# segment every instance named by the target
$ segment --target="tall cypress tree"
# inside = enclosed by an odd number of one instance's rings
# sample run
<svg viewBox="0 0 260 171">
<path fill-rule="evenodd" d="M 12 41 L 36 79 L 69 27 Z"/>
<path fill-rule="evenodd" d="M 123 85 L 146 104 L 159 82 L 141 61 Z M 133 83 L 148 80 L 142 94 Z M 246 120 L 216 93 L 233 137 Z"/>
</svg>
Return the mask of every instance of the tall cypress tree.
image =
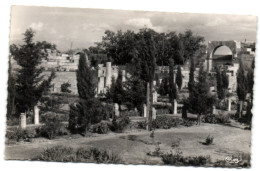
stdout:
<svg viewBox="0 0 260 171">
<path fill-rule="evenodd" d="M 180 64 L 177 69 L 176 80 L 176 84 L 178 85 L 178 89 L 181 90 L 182 84 L 182 74 Z"/>
<path fill-rule="evenodd" d="M 91 124 L 93 124 L 97 123 L 101 121 L 103 117 L 102 114 L 102 107 L 100 101 L 95 98 L 95 93 L 96 83 L 95 76 L 94 78 L 95 71 L 90 69 L 90 67 L 87 62 L 86 57 L 84 53 L 81 53 L 80 56 L 77 73 L 77 84 L 79 97 L 79 101 L 77 103 L 73 104 L 70 105 L 69 125 L 69 129 L 73 132 L 81 131 L 79 132 L 85 131 L 87 134 L 89 128 Z"/>
<path fill-rule="evenodd" d="M 16 108 L 17 118 L 21 112 L 27 112 L 33 109 L 33 108 L 37 103 L 42 96 L 44 92 L 48 90 L 51 86 L 51 81 L 55 78 L 55 74 L 56 73 L 52 72 L 48 79 L 44 79 L 44 77 L 42 74 L 44 68 L 40 67 L 41 59 L 45 56 L 41 53 L 42 48 L 39 43 L 34 43 L 33 40 L 35 33 L 30 27 L 24 34 L 24 44 L 19 47 L 15 45 L 11 45 L 10 50 L 11 54 L 14 58 L 20 67 L 17 71 L 16 88 L 15 104 Z"/>
<path fill-rule="evenodd" d="M 194 77 L 195 67 L 193 58 L 191 56 L 190 61 L 190 65 L 189 80 L 188 85 L 189 93 L 191 94 L 195 84 Z"/>
<path fill-rule="evenodd" d="M 247 78 L 246 78 L 244 66 L 242 60 L 240 60 L 239 71 L 238 69 L 237 78 L 237 95 L 240 102 L 239 107 L 239 112 L 238 110 L 239 116 L 240 119 L 242 116 L 242 114 L 243 104 L 246 98 L 246 95 L 248 91 L 247 82 Z"/>
</svg>

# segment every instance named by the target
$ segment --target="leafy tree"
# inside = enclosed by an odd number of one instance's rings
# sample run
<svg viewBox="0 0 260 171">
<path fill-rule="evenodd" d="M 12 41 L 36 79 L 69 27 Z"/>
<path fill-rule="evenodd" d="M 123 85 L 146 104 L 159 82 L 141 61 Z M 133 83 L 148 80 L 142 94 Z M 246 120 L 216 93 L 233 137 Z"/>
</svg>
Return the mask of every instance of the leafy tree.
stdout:
<svg viewBox="0 0 260 171">
<path fill-rule="evenodd" d="M 203 67 L 201 67 L 199 73 L 198 80 L 199 81 L 194 84 L 194 88 L 192 89 L 192 93 L 190 93 L 189 98 L 187 102 L 187 105 L 191 111 L 197 114 L 198 118 L 198 123 L 200 126 L 201 115 L 209 114 L 212 109 L 213 104 L 214 106 L 215 101 L 215 97 L 210 95 L 209 92 L 209 88 L 207 72 L 203 71 Z"/>
<path fill-rule="evenodd" d="M 181 90 L 182 84 L 182 75 L 181 68 L 182 67 L 178 66 L 176 77 L 176 83 L 178 86 L 179 90 Z"/>
<path fill-rule="evenodd" d="M 91 124 L 94 124 L 100 122 L 103 117 L 102 111 L 103 113 L 101 102 L 95 98 L 95 89 L 96 81 L 94 77 L 95 71 L 90 69 L 89 65 L 87 64 L 86 57 L 84 53 L 81 53 L 80 56 L 77 73 L 77 84 L 79 97 L 79 101 L 77 103 L 73 104 L 70 105 L 69 126 L 69 128 L 72 132 L 83 131 L 87 132 Z"/>
<path fill-rule="evenodd" d="M 242 116 L 242 112 L 243 106 L 244 101 L 245 101 L 248 90 L 247 79 L 244 67 L 242 60 L 240 60 L 239 71 L 238 69 L 237 78 L 237 92 L 238 98 L 240 102 L 239 109 L 238 114 L 239 112 L 239 118 L 243 117 Z"/>
<path fill-rule="evenodd" d="M 44 79 L 44 76 L 42 75 L 43 69 L 40 65 L 42 57 L 41 49 L 42 50 L 40 45 L 33 42 L 33 38 L 36 33 L 29 27 L 24 34 L 24 44 L 19 46 L 11 45 L 10 50 L 11 54 L 17 62 L 20 67 L 17 71 L 16 87 L 16 91 L 15 102 L 17 114 L 16 116 L 19 117 L 19 113 L 28 111 L 32 110 L 42 96 L 44 92 L 48 90 L 51 86 L 51 81 L 55 78 L 55 74 L 56 73 L 52 72 L 48 79 Z"/>
</svg>

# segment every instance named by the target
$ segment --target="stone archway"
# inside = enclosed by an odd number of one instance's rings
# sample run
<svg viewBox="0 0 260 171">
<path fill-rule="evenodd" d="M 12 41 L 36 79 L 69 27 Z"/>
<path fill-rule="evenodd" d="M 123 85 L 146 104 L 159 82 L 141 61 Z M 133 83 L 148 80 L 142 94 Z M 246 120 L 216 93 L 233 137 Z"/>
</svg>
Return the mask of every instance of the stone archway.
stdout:
<svg viewBox="0 0 260 171">
<path fill-rule="evenodd" d="M 213 56 L 216 50 L 220 47 L 225 46 L 229 48 L 231 50 L 232 54 L 232 59 L 237 58 L 237 54 L 240 48 L 239 43 L 240 42 L 234 41 L 210 41 L 208 42 L 207 51 L 207 70 L 209 73 L 212 69 L 212 64 Z"/>
</svg>

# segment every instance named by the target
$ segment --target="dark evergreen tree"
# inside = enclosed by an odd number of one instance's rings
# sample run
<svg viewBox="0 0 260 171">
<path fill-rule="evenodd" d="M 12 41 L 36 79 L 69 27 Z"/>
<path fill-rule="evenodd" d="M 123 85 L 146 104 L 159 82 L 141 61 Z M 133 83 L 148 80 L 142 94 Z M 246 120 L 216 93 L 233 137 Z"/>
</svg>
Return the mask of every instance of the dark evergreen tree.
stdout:
<svg viewBox="0 0 260 171">
<path fill-rule="evenodd" d="M 238 114 L 239 112 L 239 118 L 243 117 L 242 116 L 243 108 L 244 101 L 245 101 L 248 90 L 247 80 L 245 71 L 244 66 L 242 60 L 240 60 L 239 71 L 238 69 L 237 78 L 237 95 L 240 102 L 239 107 L 239 109 Z"/>
<path fill-rule="evenodd" d="M 194 76 L 195 68 L 194 62 L 193 58 L 190 58 L 190 67 L 189 78 L 188 87 L 190 95 L 191 95 L 193 89 L 195 84 Z"/>
<path fill-rule="evenodd" d="M 17 62 L 20 67 L 17 71 L 15 103 L 17 116 L 18 118 L 21 112 L 27 112 L 33 109 L 33 106 L 35 106 L 44 93 L 51 87 L 51 81 L 55 78 L 55 74 L 56 73 L 52 72 L 48 79 L 44 79 L 43 74 L 42 76 L 43 68 L 39 66 L 43 57 L 41 52 L 42 48 L 37 42 L 37 44 L 33 42 L 33 38 L 35 34 L 31 28 L 28 28 L 24 34 L 24 44 L 19 47 L 15 45 L 11 45 L 10 50 L 11 54 Z"/>
<path fill-rule="evenodd" d="M 12 117 L 15 113 L 15 92 L 16 94 L 15 87 L 15 80 L 14 76 L 12 72 L 11 64 L 11 60 L 9 58 L 9 62 L 8 77 L 8 87 L 7 91 L 8 89 L 7 105 L 7 117 L 8 119 Z"/>
<path fill-rule="evenodd" d="M 94 77 L 95 71 L 90 69 L 90 67 L 86 61 L 86 57 L 84 53 L 81 53 L 80 56 L 77 73 L 77 84 L 79 97 L 79 101 L 77 103 L 73 104 L 70 105 L 69 125 L 69 129 L 73 132 L 80 132 L 84 131 L 87 133 L 89 128 L 91 124 L 93 124 L 97 123 L 101 121 L 103 117 L 103 113 L 102 106 L 100 102 L 100 101 L 95 98 L 95 89 L 96 81 Z"/>
<path fill-rule="evenodd" d="M 197 114 L 198 118 L 198 123 L 200 126 L 201 115 L 209 114 L 212 109 L 213 104 L 214 106 L 215 101 L 215 97 L 210 95 L 209 92 L 209 85 L 207 80 L 208 80 L 207 76 L 207 72 L 203 71 L 203 67 L 201 67 L 199 72 L 198 81 L 198 82 L 194 84 L 194 88 L 192 90 L 192 95 L 189 95 L 189 100 L 188 98 L 187 104 L 190 110 L 191 111 Z"/>
<path fill-rule="evenodd" d="M 182 73 L 181 68 L 179 65 L 177 69 L 176 80 L 176 84 L 178 85 L 178 89 L 181 90 L 182 84 Z"/>
<path fill-rule="evenodd" d="M 216 71 L 217 88 L 218 99 L 219 98 L 221 100 L 225 98 L 224 92 L 224 88 L 223 81 L 222 73 L 219 67 L 218 67 Z"/>
<path fill-rule="evenodd" d="M 169 82 L 167 77 L 166 77 L 162 79 L 162 83 L 161 83 L 159 88 L 158 93 L 163 96 L 167 95 L 169 91 L 168 90 L 169 86 Z"/>
</svg>

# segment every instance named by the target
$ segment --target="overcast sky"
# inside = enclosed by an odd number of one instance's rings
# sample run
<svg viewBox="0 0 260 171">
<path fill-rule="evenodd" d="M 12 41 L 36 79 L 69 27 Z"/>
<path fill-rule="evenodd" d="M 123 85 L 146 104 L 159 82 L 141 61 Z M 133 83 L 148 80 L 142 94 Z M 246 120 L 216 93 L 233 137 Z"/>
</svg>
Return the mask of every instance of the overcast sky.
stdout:
<svg viewBox="0 0 260 171">
<path fill-rule="evenodd" d="M 184 13 L 155 12 L 137 11 L 109 10 L 91 9 L 69 8 L 43 7 L 12 6 L 11 20 L 10 43 L 22 43 L 23 34 L 28 27 L 30 27 L 36 31 L 35 41 L 40 41 L 44 40 L 56 44 L 59 50 L 66 50 L 70 48 L 71 42 L 73 42 L 73 48 L 86 48 L 101 40 L 105 30 L 109 30 L 116 31 L 120 29 L 124 31 L 128 29 L 137 31 L 141 28 L 146 27 L 151 28 L 159 32 L 169 32 L 171 31 L 182 32 L 190 28 L 194 33 L 205 37 L 206 41 L 221 40 L 234 40 L 243 41 L 246 39 L 252 41 L 256 41 L 256 26 L 257 18 L 253 16 L 231 15 L 200 14 Z"/>
</svg>

